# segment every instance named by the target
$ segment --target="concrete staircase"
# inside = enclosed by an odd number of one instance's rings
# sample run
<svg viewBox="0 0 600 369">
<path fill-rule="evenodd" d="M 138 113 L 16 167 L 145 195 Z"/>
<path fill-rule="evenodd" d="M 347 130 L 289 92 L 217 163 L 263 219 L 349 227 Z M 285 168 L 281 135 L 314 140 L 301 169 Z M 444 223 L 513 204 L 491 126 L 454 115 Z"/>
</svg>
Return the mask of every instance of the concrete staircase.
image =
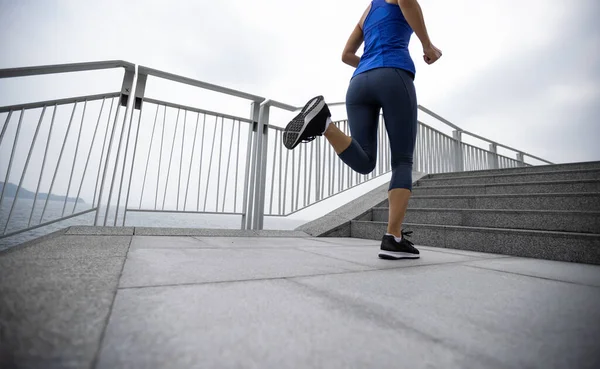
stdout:
<svg viewBox="0 0 600 369">
<path fill-rule="evenodd" d="M 414 187 L 403 227 L 414 232 L 411 239 L 415 244 L 432 246 L 583 263 L 600 264 L 600 162 L 552 165 L 499 170 L 492 170 L 428 175 L 419 180 Z M 379 239 L 386 230 L 389 209 L 387 200 L 351 222 L 350 237 L 370 239 Z"/>
</svg>

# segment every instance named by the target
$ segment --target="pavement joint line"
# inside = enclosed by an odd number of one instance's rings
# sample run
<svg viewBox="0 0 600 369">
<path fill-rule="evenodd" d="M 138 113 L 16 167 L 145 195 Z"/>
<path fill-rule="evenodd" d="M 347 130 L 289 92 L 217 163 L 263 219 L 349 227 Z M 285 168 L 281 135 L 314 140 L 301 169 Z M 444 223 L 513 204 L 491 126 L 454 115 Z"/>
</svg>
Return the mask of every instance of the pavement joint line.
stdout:
<svg viewBox="0 0 600 369">
<path fill-rule="evenodd" d="M 322 239 L 320 239 L 324 237 L 315 237 L 310 239 L 320 242 L 335 245 L 336 245 L 336 242 L 330 241 L 329 241 Z M 367 242 L 380 242 L 376 240 L 375 240 L 363 239 Z M 355 240 L 359 240 L 357 238 L 345 237 L 341 237 L 343 238 L 347 238 Z M 360 245 L 356 244 L 355 246 L 373 246 L 371 245 Z M 342 246 L 346 246 L 344 245 L 339 245 Z"/>
<path fill-rule="evenodd" d="M 347 262 L 355 265 L 370 268 L 374 268 L 370 265 L 368 265 L 356 262 L 343 259 L 328 255 L 318 254 L 320 253 L 310 251 L 305 249 L 299 248 L 298 250 L 314 255 L 323 257 L 334 260 Z"/>
<path fill-rule="evenodd" d="M 130 238 L 129 244 L 123 260 L 122 266 L 119 275 L 117 279 L 116 288 L 114 292 L 112 300 L 110 304 L 108 313 L 104 321 L 104 325 L 99 339 L 98 346 L 90 367 L 94 369 L 96 368 L 98 364 L 106 333 L 112 314 L 115 302 L 119 288 L 119 284 L 122 277 L 130 247 L 133 240 L 133 236 L 129 236 Z"/>
<path fill-rule="evenodd" d="M 533 275 L 528 274 L 524 273 L 514 272 L 486 267 L 471 265 L 465 264 L 464 266 L 472 268 L 480 269 L 484 270 L 493 271 L 499 273 L 510 274 L 539 279 L 550 281 L 563 283 L 572 284 L 580 286 L 589 287 L 600 289 L 600 286 L 591 285 L 577 282 L 568 281 L 552 278 Z"/>
<path fill-rule="evenodd" d="M 394 267 L 380 268 L 365 266 L 371 269 L 357 270 L 347 270 L 336 272 L 322 273 L 276 277 L 253 278 L 243 279 L 237 279 L 217 281 L 197 282 L 193 282 L 175 283 L 155 285 L 135 286 L 118 287 L 118 290 L 143 289 L 150 288 L 179 287 L 208 285 L 217 284 L 236 283 L 253 282 L 279 280 L 332 276 L 373 272 L 382 271 L 387 271 L 418 268 L 423 267 L 427 267 L 451 265 L 459 265 L 470 262 L 477 261 L 495 259 L 495 258 L 488 259 L 465 260 L 450 262 L 445 262 L 426 264 L 404 266 Z M 390 261 L 390 263 L 399 262 L 406 262 L 407 260 L 398 260 L 394 261 Z"/>
<path fill-rule="evenodd" d="M 414 246 L 418 248 L 420 247 L 424 250 L 432 252 L 437 252 L 446 254 L 459 255 L 467 256 L 475 258 L 493 259 L 508 258 L 514 257 L 515 256 L 505 255 L 499 255 L 495 254 L 494 256 L 484 256 L 486 257 L 472 255 L 468 255 L 460 253 L 455 252 L 445 251 L 444 252 L 445 248 L 439 248 L 440 250 L 437 248 L 432 246 L 422 246 L 416 245 Z M 468 252 L 473 252 L 484 253 L 485 255 L 485 252 L 481 252 L 468 250 L 454 249 L 450 249 L 452 250 Z"/>
</svg>

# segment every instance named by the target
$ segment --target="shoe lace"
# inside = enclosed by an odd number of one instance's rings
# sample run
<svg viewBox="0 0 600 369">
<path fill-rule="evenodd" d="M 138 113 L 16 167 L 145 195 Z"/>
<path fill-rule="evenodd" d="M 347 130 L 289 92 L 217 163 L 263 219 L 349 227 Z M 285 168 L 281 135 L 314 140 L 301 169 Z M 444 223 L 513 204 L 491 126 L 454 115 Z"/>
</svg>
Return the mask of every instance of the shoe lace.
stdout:
<svg viewBox="0 0 600 369">
<path fill-rule="evenodd" d="M 411 237 L 413 231 L 406 231 L 402 230 L 401 233 L 402 237 L 406 242 L 412 246 L 414 246 L 414 243 L 410 241 L 409 241 L 407 237 Z"/>
</svg>

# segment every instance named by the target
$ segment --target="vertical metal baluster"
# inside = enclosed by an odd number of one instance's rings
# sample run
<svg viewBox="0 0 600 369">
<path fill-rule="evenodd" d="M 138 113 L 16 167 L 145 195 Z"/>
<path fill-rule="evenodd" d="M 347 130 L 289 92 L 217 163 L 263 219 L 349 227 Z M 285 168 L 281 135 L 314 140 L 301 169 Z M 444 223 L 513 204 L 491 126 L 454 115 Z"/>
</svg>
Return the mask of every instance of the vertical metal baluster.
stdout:
<svg viewBox="0 0 600 369">
<path fill-rule="evenodd" d="M 446 172 L 447 158 L 448 157 L 447 153 L 446 138 L 444 135 L 440 134 L 440 136 L 442 147 L 442 155 L 441 159 L 442 165 L 441 171 L 442 173 Z"/>
<path fill-rule="evenodd" d="M 453 148 L 452 139 L 448 136 L 446 140 L 447 154 L 447 163 L 446 167 L 447 172 L 452 172 L 452 158 L 454 158 L 453 152 Z"/>
<path fill-rule="evenodd" d="M 428 128 L 424 126 L 423 128 L 424 138 L 423 136 L 424 148 L 424 164 L 425 172 L 427 173 L 431 173 L 430 167 L 429 163 L 431 155 L 431 147 L 429 139 L 429 132 Z"/>
<path fill-rule="evenodd" d="M 283 210 L 281 214 L 284 215 L 287 213 L 285 211 L 286 209 L 287 186 L 288 170 L 289 162 L 289 151 L 291 150 L 286 150 L 286 158 L 285 173 L 284 177 L 283 194 Z M 282 136 L 282 145 L 283 143 L 283 134 Z"/>
<path fill-rule="evenodd" d="M 331 187 L 333 193 L 335 193 L 335 184 L 336 180 L 335 173 L 335 165 L 337 161 L 337 155 L 333 154 L 333 158 L 331 161 L 331 166 L 327 171 L 327 182 Z M 320 199 L 324 197 L 322 192 L 320 198 Z M 321 159 L 319 157 L 319 163 L 321 163 Z M 324 142 L 325 145 L 327 145 L 327 142 Z"/>
<path fill-rule="evenodd" d="M 315 201 L 319 201 L 322 195 L 322 192 L 320 192 L 321 180 L 323 179 L 323 183 L 325 182 L 320 174 L 321 166 L 325 167 L 325 163 L 322 163 L 321 156 L 321 142 L 322 138 L 318 137 L 315 144 Z"/>
<path fill-rule="evenodd" d="M 277 136 L 278 132 L 276 130 L 275 132 L 275 138 L 273 141 L 274 153 L 273 158 L 272 179 L 270 191 L 271 192 L 269 210 L 269 215 L 273 214 L 272 213 L 273 198 L 274 194 L 275 176 L 276 163 L 277 153 Z"/>
<path fill-rule="evenodd" d="M 148 152 L 146 156 L 146 162 L 141 192 L 139 206 L 138 208 L 141 209 L 142 207 L 143 195 L 144 193 L 147 174 L 149 162 L 150 157 L 153 144 L 156 125 L 158 116 L 159 107 L 158 103 L 157 105 L 154 123 L 153 122 L 153 127 Z M 140 119 L 141 121 L 141 116 Z"/>
<path fill-rule="evenodd" d="M 305 146 L 304 153 L 304 171 L 302 172 L 304 179 L 304 193 L 303 200 L 304 206 L 302 207 L 306 207 L 307 203 L 307 174 L 306 176 L 307 165 L 311 165 L 308 163 L 307 158 L 308 146 Z M 306 145 L 311 145 L 312 143 L 308 144 Z"/>
<path fill-rule="evenodd" d="M 416 146 L 415 153 L 416 151 L 415 165 L 416 171 L 421 171 L 421 165 L 420 167 L 421 159 L 421 146 L 422 148 L 421 141 L 421 124 L 417 122 L 417 133 Z"/>
<path fill-rule="evenodd" d="M 201 188 L 201 176 L 202 172 L 203 156 L 204 141 L 206 124 L 206 114 L 204 114 L 203 123 L 202 135 L 200 147 L 200 158 L 199 167 L 198 184 L 198 188 L 197 207 L 196 211 L 199 211 L 199 207 Z M 251 135 L 251 127 L 250 129 L 249 138 Z M 249 154 L 248 152 L 247 160 L 249 160 Z M 208 189 L 208 184 L 206 189 L 207 191 Z"/>
<path fill-rule="evenodd" d="M 226 195 L 227 193 L 227 188 L 229 173 L 230 164 L 232 148 L 233 146 L 233 139 L 235 131 L 235 120 L 232 120 L 232 129 L 231 133 L 228 157 L 227 162 L 227 167 L 225 179 L 224 194 L 224 199 L 222 208 L 222 212 L 226 211 L 225 210 L 225 205 L 227 197 Z M 234 211 L 235 213 L 235 209 L 234 207 Z"/>
<path fill-rule="evenodd" d="M 311 146 L 310 159 L 308 163 L 309 165 L 308 189 L 308 198 L 306 202 L 305 200 L 305 206 L 311 203 L 310 200 L 311 195 L 312 179 L 313 158 L 314 151 L 316 144 L 315 140 L 310 144 Z"/>
<path fill-rule="evenodd" d="M 283 131 L 279 131 L 279 138 L 280 144 L 279 142 L 280 147 L 279 154 L 279 178 L 278 205 L 278 213 L 279 215 L 283 215 L 282 210 L 282 192 L 286 189 L 282 189 L 282 160 L 283 156 L 282 154 L 284 146 L 283 143 Z"/>
<path fill-rule="evenodd" d="M 42 212 L 39 223 L 40 225 L 43 221 L 43 219 L 47 206 L 49 198 L 50 199 L 58 170 L 59 169 L 67 139 L 68 137 L 78 102 L 75 102 L 73 108 L 71 116 L 65 136 L 61 149 L 58 160 L 51 183 L 50 188 L 47 194 L 45 203 Z M 16 139 L 15 142 L 16 145 Z M 1 199 L 0 202 L 1 205 Z"/>
<path fill-rule="evenodd" d="M 464 152 L 465 162 L 464 171 L 470 171 L 470 163 L 469 150 L 469 146 L 466 144 L 464 144 Z"/>
<path fill-rule="evenodd" d="M 486 169 L 488 168 L 487 163 L 487 157 L 486 152 L 482 150 L 481 153 L 482 169 Z"/>
<path fill-rule="evenodd" d="M 447 166 L 447 172 L 452 172 L 452 158 L 454 158 L 453 152 L 453 148 L 452 139 L 449 137 L 448 136 L 446 140 L 447 150 L 447 163 L 446 168 Z"/>
<path fill-rule="evenodd" d="M 210 154 L 209 164 L 207 178 L 207 182 L 205 196 L 204 202 L 203 211 L 206 211 L 206 207 L 208 192 L 210 181 L 210 176 L 212 165 L 212 159 L 214 150 L 214 146 L 216 137 L 216 133 L 218 128 L 217 126 L 218 122 L 218 118 L 219 117 L 215 116 L 215 123 L 213 133 L 213 137 L 211 149 Z"/>
<path fill-rule="evenodd" d="M 440 158 L 440 173 L 444 173 L 445 172 L 446 158 L 446 153 L 445 138 L 446 137 L 441 134 L 437 134 L 439 135 L 441 148 L 440 149 L 441 153 Z"/>
<path fill-rule="evenodd" d="M 328 149 L 329 156 L 329 160 L 327 160 L 327 174 L 329 177 L 329 181 L 327 181 L 327 186 L 329 187 L 327 191 L 329 197 L 333 196 L 335 193 L 334 186 L 335 182 L 335 178 L 333 175 L 335 172 L 331 169 L 336 167 L 334 167 L 334 165 L 336 158 L 337 160 L 337 155 L 334 150 L 332 146 L 329 146 Z"/>
<path fill-rule="evenodd" d="M 3 141 L 4 136 L 11 118 L 13 111 L 14 110 L 10 110 L 5 121 L 4 125 L 0 134 L 0 148 Z"/>
<path fill-rule="evenodd" d="M 292 187 L 291 198 L 291 202 L 290 206 L 291 212 L 295 212 L 294 203 L 294 199 L 296 194 L 295 187 L 295 150 L 293 150 L 292 153 L 292 165 L 291 172 L 292 176 L 291 183 Z"/>
<path fill-rule="evenodd" d="M 142 122 L 143 105 L 139 108 L 138 117 L 138 122 L 136 131 L 136 135 L 134 141 L 134 149 L 132 157 L 131 167 L 129 177 L 126 193 L 126 197 L 125 201 L 122 225 L 124 227 L 126 222 L 127 210 L 132 182 L 135 162 L 137 152 L 139 136 L 139 133 Z M 135 113 L 134 109 L 132 113 L 132 118 Z M 124 162 L 124 166 L 125 168 L 126 159 Z M 116 222 L 117 217 L 115 217 L 115 226 Z"/>
<path fill-rule="evenodd" d="M 429 140 L 429 131 L 428 129 L 425 125 L 423 128 L 423 149 L 424 153 L 423 157 L 424 159 L 423 163 L 424 167 L 426 173 L 431 173 L 429 163 L 430 158 L 431 154 L 431 146 Z"/>
<path fill-rule="evenodd" d="M 343 186 L 343 168 L 344 164 L 338 156 L 337 161 L 339 165 L 338 166 L 338 192 L 342 192 Z"/>
<path fill-rule="evenodd" d="M 431 128 L 430 132 L 431 136 L 432 154 L 432 159 L 431 163 L 432 167 L 432 173 L 437 173 L 436 161 L 437 157 L 437 152 L 436 137 L 435 133 Z"/>
<path fill-rule="evenodd" d="M 444 150 L 443 138 L 442 134 L 438 133 L 436 133 L 436 134 L 438 141 L 438 162 L 439 167 L 438 171 L 439 173 L 443 173 L 443 169 L 445 153 Z"/>
<path fill-rule="evenodd" d="M 345 167 L 346 171 L 347 171 L 348 181 L 348 188 L 352 187 L 352 172 L 350 168 L 349 167 Z M 348 122 L 345 122 L 344 129 L 346 134 L 348 134 L 349 128 Z"/>
<path fill-rule="evenodd" d="M 83 173 L 81 181 L 75 199 L 75 204 L 71 213 L 74 214 L 76 210 L 76 207 L 78 203 L 77 199 L 78 199 L 81 193 L 82 186 L 86 175 L 92 150 L 94 145 L 95 140 L 99 126 L 103 110 L 106 98 L 103 98 L 101 107 L 97 122 L 95 128 L 92 140 L 90 145 L 90 149 L 88 151 L 86 162 Z M 93 202 L 92 205 L 93 208 Z"/>
<path fill-rule="evenodd" d="M 49 130 L 48 139 L 47 138 L 41 169 L 41 173 L 38 179 L 38 183 L 36 187 L 36 191 L 27 227 L 31 226 L 32 219 L 36 205 L 40 187 L 44 172 L 47 155 L 51 140 L 57 107 L 55 103 Z"/>
<path fill-rule="evenodd" d="M 100 176 L 101 170 L 103 166 L 102 164 L 108 136 L 108 132 L 110 127 L 110 122 L 115 98 L 111 98 L 111 106 L 109 111 L 105 133 L 103 140 L 103 144 L 101 154 L 99 159 L 98 170 L 96 180 L 93 200 L 92 207 L 96 204 L 96 199 L 98 188 L 99 183 L 100 185 Z M 98 202 L 97 207 L 100 208 L 100 202 Z"/>
<path fill-rule="evenodd" d="M 335 179 L 337 156 L 334 152 L 331 152 L 330 157 L 329 165 L 330 167 L 328 173 L 330 181 L 329 184 L 329 196 L 330 196 L 334 193 Z"/>
<path fill-rule="evenodd" d="M 158 195 L 159 189 L 159 185 L 161 169 L 163 148 L 164 139 L 166 122 L 166 112 L 167 108 L 165 104 L 164 108 L 163 117 L 162 129 L 161 140 L 159 155 L 159 162 L 157 175 L 157 179 L 156 190 L 155 199 L 154 210 L 157 210 Z"/>
<path fill-rule="evenodd" d="M 17 127 L 15 138 L 11 151 L 11 154 L 2 190 L 0 194 L 0 210 L 4 199 L 5 188 L 6 189 L 11 171 L 15 152 L 18 141 L 20 131 L 25 110 L 22 108 L 20 115 L 19 121 Z"/>
<path fill-rule="evenodd" d="M 188 171 L 188 177 L 186 185 L 186 189 L 184 199 L 184 204 L 183 211 L 186 211 L 187 205 L 187 200 L 188 196 L 189 186 L 191 175 L 192 166 L 195 150 L 196 145 L 197 135 L 199 120 L 200 113 L 197 114 L 197 119 L 195 124 L 194 137 L 193 142 L 192 151 L 190 159 L 190 163 Z"/>
<path fill-rule="evenodd" d="M 304 146 L 302 146 L 304 145 L 300 146 L 300 151 L 298 157 L 298 164 L 297 185 L 297 192 L 295 208 L 297 211 L 299 208 L 299 202 L 300 188 L 302 172 L 301 173 L 302 165 L 302 154 Z"/>
<path fill-rule="evenodd" d="M 436 160 L 436 173 L 440 173 L 441 171 L 441 154 L 442 156 L 441 150 L 440 137 L 439 133 L 435 132 L 434 133 L 435 141 L 436 154 L 435 158 Z"/>
<path fill-rule="evenodd" d="M 237 203 L 238 181 L 239 160 L 240 144 L 241 121 L 238 121 L 238 130 L 237 145 L 236 164 L 235 168 L 236 168 L 235 180 L 234 193 L 234 213 L 237 212 Z"/>
<path fill-rule="evenodd" d="M 444 167 L 445 149 L 443 139 L 443 137 L 441 133 L 438 133 L 437 136 L 438 136 L 439 146 L 439 163 L 440 167 L 439 172 L 442 173 L 444 172 Z"/>
<path fill-rule="evenodd" d="M 82 130 L 83 130 L 83 123 L 85 116 L 87 104 L 87 100 L 85 100 L 84 105 L 83 112 L 77 139 L 76 144 L 76 148 L 74 153 L 72 167 L 69 179 L 62 212 L 62 218 L 64 215 L 69 194 L 75 167 L 76 160 L 80 142 Z"/>
<path fill-rule="evenodd" d="M 475 167 L 474 167 L 472 151 L 472 147 L 470 146 L 468 146 L 468 154 L 470 166 L 470 170 L 473 171 Z"/>
<path fill-rule="evenodd" d="M 431 130 L 427 127 L 427 135 L 428 155 L 428 172 L 431 173 L 435 173 L 433 165 L 434 151 L 434 146 L 432 138 L 432 134 Z"/>
<path fill-rule="evenodd" d="M 221 133 L 219 145 L 219 152 L 218 167 L 217 184 L 217 188 L 216 205 L 215 210 L 217 213 L 218 209 L 219 200 L 220 182 L 221 169 L 222 153 L 223 134 L 224 124 L 224 117 L 222 117 L 221 126 Z"/>
<path fill-rule="evenodd" d="M 178 211 L 179 208 L 180 192 L 181 176 L 183 164 L 183 157 L 184 149 L 185 137 L 187 118 L 187 110 L 185 110 L 184 115 L 183 129 L 182 138 L 181 143 L 182 141 L 181 148 L 180 156 L 179 171 L 177 189 L 177 195 L 176 210 Z"/>
<path fill-rule="evenodd" d="M 24 179 L 27 172 L 28 167 L 34 147 L 36 143 L 39 132 L 43 119 L 46 110 L 46 106 L 43 107 L 34 135 L 28 154 L 26 160 L 22 174 L 14 197 L 3 232 L 3 235 L 5 235 L 16 204 L 18 200 L 19 193 L 23 184 Z M 7 187 L 7 182 L 5 182 L 3 187 Z M 15 147 L 17 142 L 15 140 Z"/>
<path fill-rule="evenodd" d="M 102 177 L 99 178 L 100 188 L 98 196 L 98 200 L 97 209 L 95 212 L 94 222 L 93 225 L 97 227 L 100 214 L 101 206 L 105 185 L 105 183 L 108 171 L 108 167 L 111 153 L 118 120 L 121 104 L 117 102 L 117 107 L 114 119 L 110 137 L 108 140 L 108 146 L 106 159 L 104 161 L 104 168 L 102 173 Z M 107 205 L 107 213 L 110 206 L 110 202 Z M 128 110 L 126 107 L 126 114 Z M 108 120 L 110 121 L 110 114 Z"/>
<path fill-rule="evenodd" d="M 326 197 L 325 194 L 325 177 L 328 173 L 327 172 L 327 161 L 329 157 L 329 146 L 326 141 L 325 143 L 324 141 L 323 148 L 323 168 L 321 168 L 321 178 L 324 178 L 321 182 L 321 197 Z"/>
<path fill-rule="evenodd" d="M 172 143 L 171 152 L 170 152 L 168 168 L 165 186 L 165 189 L 163 198 L 162 209 L 160 210 L 164 210 L 165 200 L 166 202 L 166 197 L 168 189 L 168 185 L 170 174 L 171 165 L 174 148 L 176 137 L 179 119 L 180 111 L 180 109 L 178 109 L 174 131 Z"/>
</svg>

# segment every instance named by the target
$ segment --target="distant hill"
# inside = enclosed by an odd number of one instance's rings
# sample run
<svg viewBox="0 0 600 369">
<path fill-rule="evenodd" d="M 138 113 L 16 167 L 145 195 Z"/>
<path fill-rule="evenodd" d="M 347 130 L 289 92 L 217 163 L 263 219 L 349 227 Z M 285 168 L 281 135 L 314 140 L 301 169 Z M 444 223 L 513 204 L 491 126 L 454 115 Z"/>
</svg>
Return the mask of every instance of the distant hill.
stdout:
<svg viewBox="0 0 600 369">
<path fill-rule="evenodd" d="M 5 197 L 14 198 L 16 194 L 17 190 L 17 185 L 8 182 L 4 195 Z M 35 192 L 30 191 L 22 187 L 19 192 L 19 199 L 35 199 Z M 51 195 L 49 199 L 52 200 L 65 201 L 65 196 Z M 38 200 L 44 200 L 48 197 L 48 193 L 38 193 Z M 72 202 L 76 201 L 75 197 L 68 197 L 67 200 L 68 202 Z M 0 193 L 4 187 L 4 182 L 0 182 Z M 76 200 L 80 203 L 86 203 L 83 199 L 79 198 Z"/>
</svg>

